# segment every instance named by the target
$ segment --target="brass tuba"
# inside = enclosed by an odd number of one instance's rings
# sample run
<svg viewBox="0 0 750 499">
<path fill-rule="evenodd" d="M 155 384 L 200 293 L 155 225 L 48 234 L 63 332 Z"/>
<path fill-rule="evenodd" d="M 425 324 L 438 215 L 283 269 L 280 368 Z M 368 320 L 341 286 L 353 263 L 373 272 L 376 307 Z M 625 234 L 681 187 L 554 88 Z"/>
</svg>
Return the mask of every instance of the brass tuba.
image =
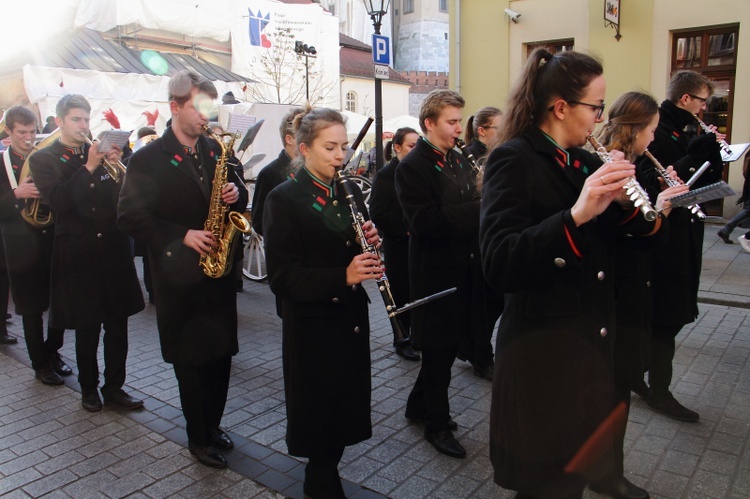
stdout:
<svg viewBox="0 0 750 499">
<path fill-rule="evenodd" d="M 200 256 L 200 265 L 207 276 L 213 278 L 219 278 L 228 274 L 231 269 L 233 262 L 232 254 L 235 248 L 234 239 L 238 232 L 250 233 L 252 229 L 251 223 L 243 214 L 236 211 L 229 211 L 229 206 L 223 201 L 221 191 L 227 182 L 229 165 L 228 161 L 233 152 L 233 147 L 236 136 L 230 133 L 215 134 L 210 128 L 205 127 L 203 132 L 218 142 L 222 150 L 221 156 L 217 160 L 212 186 L 208 217 L 204 224 L 204 230 L 211 232 L 216 240 L 217 248 L 205 256 Z M 231 139 L 227 143 L 223 140 L 226 135 Z"/>
<path fill-rule="evenodd" d="M 24 207 L 21 211 L 22 218 L 34 228 L 43 228 L 52 224 L 53 220 L 52 213 L 47 203 L 40 198 L 34 199 L 27 199 Z M 30 171 L 30 158 L 35 152 L 52 144 L 62 134 L 59 128 L 46 137 L 33 147 L 33 149 L 26 158 L 19 175 L 19 183 L 24 182 L 26 178 L 31 176 Z"/>
</svg>

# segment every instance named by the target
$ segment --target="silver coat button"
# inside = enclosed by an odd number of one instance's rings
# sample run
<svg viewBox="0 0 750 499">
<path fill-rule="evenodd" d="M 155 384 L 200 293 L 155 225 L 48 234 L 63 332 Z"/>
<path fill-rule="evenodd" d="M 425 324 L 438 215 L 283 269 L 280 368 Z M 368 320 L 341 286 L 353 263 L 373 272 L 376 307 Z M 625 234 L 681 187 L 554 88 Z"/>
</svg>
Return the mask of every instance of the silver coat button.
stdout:
<svg viewBox="0 0 750 499">
<path fill-rule="evenodd" d="M 357 291 L 358 287 L 355 283 L 354 285 L 351 286 L 352 291 Z"/>
<path fill-rule="evenodd" d="M 333 303 L 339 303 L 339 299 L 336 297 L 335 296 L 332 300 Z"/>
<path fill-rule="evenodd" d="M 564 268 L 566 265 L 566 261 L 562 258 L 558 258 L 560 257 L 556 258 L 555 257 L 554 264 L 559 268 Z"/>
<path fill-rule="evenodd" d="M 651 282 L 649 281 L 646 282 L 646 287 L 649 288 L 651 287 Z"/>
<path fill-rule="evenodd" d="M 333 206 L 338 206 L 338 200 L 335 200 L 332 202 Z"/>
<path fill-rule="evenodd" d="M 602 328 L 601 328 L 600 332 L 600 336 L 603 337 L 603 338 L 607 336 L 608 332 L 606 327 Z"/>
<path fill-rule="evenodd" d="M 171 257 L 172 256 L 172 252 L 171 251 L 167 251 L 166 254 L 167 257 Z"/>
<path fill-rule="evenodd" d="M 603 271 L 599 271 L 597 274 L 597 279 L 601 281 L 603 281 L 605 278 L 605 273 Z"/>
<path fill-rule="evenodd" d="M 97 233 L 97 238 L 103 238 L 103 234 L 101 233 Z"/>
<path fill-rule="evenodd" d="M 355 326 L 353 330 L 355 334 L 360 332 L 360 328 L 361 327 L 357 326 L 356 327 Z"/>
<path fill-rule="evenodd" d="M 349 247 L 351 247 L 352 243 L 350 240 L 347 240 L 346 242 L 346 246 Z"/>
<path fill-rule="evenodd" d="M 90 186 L 90 188 L 95 188 L 95 184 L 93 183 L 91 183 Z"/>
</svg>

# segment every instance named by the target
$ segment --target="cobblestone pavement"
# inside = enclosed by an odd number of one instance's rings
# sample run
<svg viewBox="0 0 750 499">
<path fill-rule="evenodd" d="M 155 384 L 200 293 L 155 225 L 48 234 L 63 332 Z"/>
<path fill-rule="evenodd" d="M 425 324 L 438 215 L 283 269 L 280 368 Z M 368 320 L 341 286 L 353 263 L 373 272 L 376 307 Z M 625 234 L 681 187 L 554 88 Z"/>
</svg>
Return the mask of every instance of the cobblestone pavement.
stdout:
<svg viewBox="0 0 750 499">
<path fill-rule="evenodd" d="M 127 390 L 146 400 L 144 411 L 129 413 L 106 409 L 95 415 L 82 410 L 75 376 L 68 378 L 64 387 L 46 387 L 33 378 L 24 344 L 0 347 L 0 494 L 10 497 L 302 497 L 303 462 L 285 454 L 285 414 L 281 368 L 280 325 L 272 295 L 266 284 L 245 281 L 245 290 L 238 294 L 241 352 L 234 358 L 229 398 L 223 424 L 235 439 L 236 449 L 227 453 L 231 469 L 218 472 L 195 463 L 187 450 L 176 382 L 171 367 L 162 361 L 155 324 L 155 309 L 151 305 L 131 319 Z M 626 440 L 626 468 L 629 479 L 661 498 L 750 497 L 750 324 L 745 307 L 701 303 L 699 319 L 679 334 L 673 389 L 678 399 L 702 415 L 698 424 L 680 423 L 655 414 L 635 395 Z M 438 454 L 422 439 L 421 428 L 403 419 L 404 404 L 420 364 L 402 360 L 393 352 L 389 325 L 376 291 L 370 285 L 372 337 L 372 439 L 346 449 L 340 468 L 348 497 L 377 497 L 412 498 L 513 497 L 493 483 L 488 457 L 489 383 L 474 376 L 468 363 L 455 363 L 450 391 L 452 413 L 459 426 L 456 436 L 468 450 L 468 458 L 458 461 Z M 747 293 L 750 277 L 742 284 L 734 273 L 749 275 L 750 257 L 735 245 L 715 246 L 715 228 L 706 231 L 705 261 L 726 263 L 713 266 L 702 292 Z M 68 332 L 62 354 L 75 370 L 73 334 Z M 10 334 L 22 337 L 19 317 L 9 324 Z M 729 279 L 734 290 L 717 287 Z M 587 490 L 586 498 L 599 497 Z"/>
</svg>

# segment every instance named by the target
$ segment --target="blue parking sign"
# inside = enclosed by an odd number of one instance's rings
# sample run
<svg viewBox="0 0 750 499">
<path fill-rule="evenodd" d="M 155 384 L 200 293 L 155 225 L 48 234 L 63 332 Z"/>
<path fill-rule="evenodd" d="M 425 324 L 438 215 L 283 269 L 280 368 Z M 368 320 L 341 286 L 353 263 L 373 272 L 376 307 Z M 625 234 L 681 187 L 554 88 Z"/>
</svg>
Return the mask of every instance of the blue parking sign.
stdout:
<svg viewBox="0 0 750 499">
<path fill-rule="evenodd" d="M 390 65 L 390 50 L 389 37 L 380 35 L 373 34 L 372 38 L 373 54 L 373 60 L 375 64 Z"/>
</svg>

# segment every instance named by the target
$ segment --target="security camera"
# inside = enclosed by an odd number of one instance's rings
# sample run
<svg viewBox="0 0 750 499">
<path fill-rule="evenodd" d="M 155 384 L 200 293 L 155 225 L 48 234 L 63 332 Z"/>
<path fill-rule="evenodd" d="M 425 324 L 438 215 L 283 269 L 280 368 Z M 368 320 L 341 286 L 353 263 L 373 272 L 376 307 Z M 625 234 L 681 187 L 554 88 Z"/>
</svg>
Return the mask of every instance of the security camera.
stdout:
<svg viewBox="0 0 750 499">
<path fill-rule="evenodd" d="M 518 23 L 518 21 L 521 16 L 521 14 L 508 8 L 505 8 L 504 11 L 507 16 L 509 16 L 510 20 L 514 23 Z"/>
</svg>

